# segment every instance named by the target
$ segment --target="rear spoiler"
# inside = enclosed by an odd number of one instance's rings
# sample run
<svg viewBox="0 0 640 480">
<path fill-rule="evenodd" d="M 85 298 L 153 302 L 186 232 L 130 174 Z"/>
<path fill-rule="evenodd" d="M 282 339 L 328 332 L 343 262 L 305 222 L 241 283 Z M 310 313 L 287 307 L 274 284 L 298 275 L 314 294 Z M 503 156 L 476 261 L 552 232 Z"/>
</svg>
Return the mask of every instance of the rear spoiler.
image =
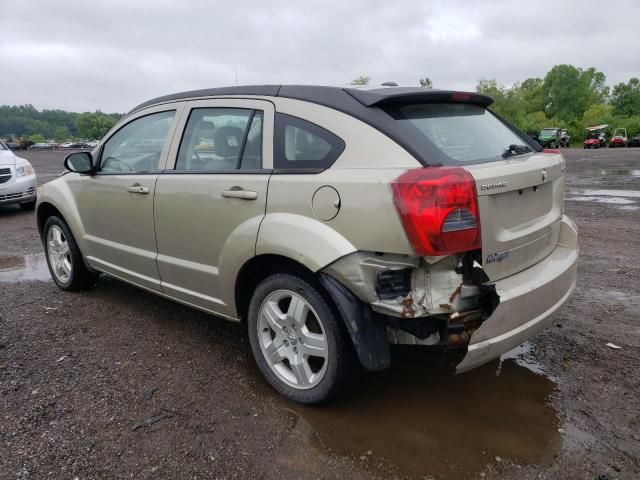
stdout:
<svg viewBox="0 0 640 480">
<path fill-rule="evenodd" d="M 462 92 L 456 91 L 428 89 L 417 87 L 395 87 L 393 88 L 384 88 L 366 89 L 346 88 L 344 91 L 366 107 L 389 105 L 394 104 L 413 103 L 455 102 L 476 104 L 485 107 L 487 107 L 493 103 L 493 99 L 485 95 L 472 92 Z"/>
</svg>

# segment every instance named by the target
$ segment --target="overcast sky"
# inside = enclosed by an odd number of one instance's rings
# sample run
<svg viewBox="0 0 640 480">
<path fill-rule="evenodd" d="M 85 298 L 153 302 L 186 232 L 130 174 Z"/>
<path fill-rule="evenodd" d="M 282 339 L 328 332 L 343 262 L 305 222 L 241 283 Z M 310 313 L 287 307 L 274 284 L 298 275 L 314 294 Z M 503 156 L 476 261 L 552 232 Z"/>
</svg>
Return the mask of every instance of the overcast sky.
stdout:
<svg viewBox="0 0 640 480">
<path fill-rule="evenodd" d="M 482 1 L 304 0 L 275 1 L 261 0 L 175 0 L 3 0 L 0 12 L 0 104 L 32 104 L 38 108 L 58 108 L 76 111 L 124 112 L 140 102 L 163 94 L 198 88 L 233 85 L 237 75 L 239 84 L 289 83 L 341 85 L 362 74 L 370 75 L 375 85 L 387 80 L 416 86 L 420 77 L 430 76 L 436 88 L 473 89 L 479 78 L 495 78 L 506 84 L 545 74 L 554 64 L 567 63 L 582 67 L 594 66 L 606 74 L 609 85 L 640 75 L 640 0 L 593 1 L 585 0 Z"/>
</svg>

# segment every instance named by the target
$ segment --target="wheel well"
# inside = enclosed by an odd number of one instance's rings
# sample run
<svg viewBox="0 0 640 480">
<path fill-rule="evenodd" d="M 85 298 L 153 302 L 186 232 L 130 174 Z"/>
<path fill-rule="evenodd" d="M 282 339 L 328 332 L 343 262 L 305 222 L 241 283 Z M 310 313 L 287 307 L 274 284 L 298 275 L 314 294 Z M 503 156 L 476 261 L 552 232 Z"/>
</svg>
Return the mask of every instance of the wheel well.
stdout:
<svg viewBox="0 0 640 480">
<path fill-rule="evenodd" d="M 259 283 L 270 275 L 278 273 L 290 273 L 301 277 L 323 290 L 312 271 L 294 260 L 280 255 L 265 254 L 254 257 L 245 263 L 241 269 L 237 277 L 235 287 L 235 293 L 236 309 L 241 320 L 245 321 L 252 295 Z"/>
<path fill-rule="evenodd" d="M 40 236 L 42 236 L 43 232 L 44 225 L 49 217 L 54 216 L 54 215 L 64 219 L 62 215 L 58 209 L 49 203 L 43 203 L 38 206 L 37 214 L 37 226 Z"/>
</svg>

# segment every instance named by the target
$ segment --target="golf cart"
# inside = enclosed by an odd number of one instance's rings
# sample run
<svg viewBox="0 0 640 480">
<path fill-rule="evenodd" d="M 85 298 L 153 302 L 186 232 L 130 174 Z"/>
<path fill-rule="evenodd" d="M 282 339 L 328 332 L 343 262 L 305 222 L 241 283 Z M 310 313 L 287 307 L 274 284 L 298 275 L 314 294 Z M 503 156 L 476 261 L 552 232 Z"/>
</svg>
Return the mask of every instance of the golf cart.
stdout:
<svg viewBox="0 0 640 480">
<path fill-rule="evenodd" d="M 605 130 L 609 125 L 600 125 L 586 128 L 587 133 L 583 144 L 583 148 L 598 148 L 606 146 L 606 137 Z"/>
<path fill-rule="evenodd" d="M 622 147 L 628 147 L 628 141 L 626 128 L 616 128 L 612 137 L 609 144 L 609 148 Z"/>
</svg>

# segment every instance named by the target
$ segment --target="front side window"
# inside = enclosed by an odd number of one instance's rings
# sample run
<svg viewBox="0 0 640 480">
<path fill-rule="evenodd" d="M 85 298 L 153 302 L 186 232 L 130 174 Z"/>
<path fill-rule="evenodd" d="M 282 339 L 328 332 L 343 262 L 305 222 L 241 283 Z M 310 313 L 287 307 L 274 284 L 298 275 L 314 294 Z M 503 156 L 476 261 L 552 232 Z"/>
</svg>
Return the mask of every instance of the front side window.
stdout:
<svg viewBox="0 0 640 480">
<path fill-rule="evenodd" d="M 192 110 L 180 145 L 175 170 L 180 171 L 210 171 L 242 169 L 260 169 L 262 161 L 262 135 L 263 113 L 257 110 L 234 108 L 197 108 Z"/>
<path fill-rule="evenodd" d="M 389 112 L 402 128 L 408 128 L 431 148 L 435 147 L 444 163 L 453 165 L 492 162 L 500 159 L 515 146 L 518 153 L 527 153 L 533 151 L 524 140 L 483 106 L 464 103 L 428 103 L 404 105 L 393 108 Z"/>
<path fill-rule="evenodd" d="M 152 114 L 138 118 L 127 124 L 106 141 L 102 150 L 100 169 L 100 173 L 126 173 L 156 171 L 158 167 L 161 153 L 176 111 L 172 110 Z"/>
<path fill-rule="evenodd" d="M 303 119 L 279 113 L 276 116 L 276 130 L 274 164 L 275 169 L 288 169 L 292 170 L 307 169 L 317 170 L 329 168 L 344 150 L 345 145 L 343 140 L 327 130 Z"/>
</svg>

